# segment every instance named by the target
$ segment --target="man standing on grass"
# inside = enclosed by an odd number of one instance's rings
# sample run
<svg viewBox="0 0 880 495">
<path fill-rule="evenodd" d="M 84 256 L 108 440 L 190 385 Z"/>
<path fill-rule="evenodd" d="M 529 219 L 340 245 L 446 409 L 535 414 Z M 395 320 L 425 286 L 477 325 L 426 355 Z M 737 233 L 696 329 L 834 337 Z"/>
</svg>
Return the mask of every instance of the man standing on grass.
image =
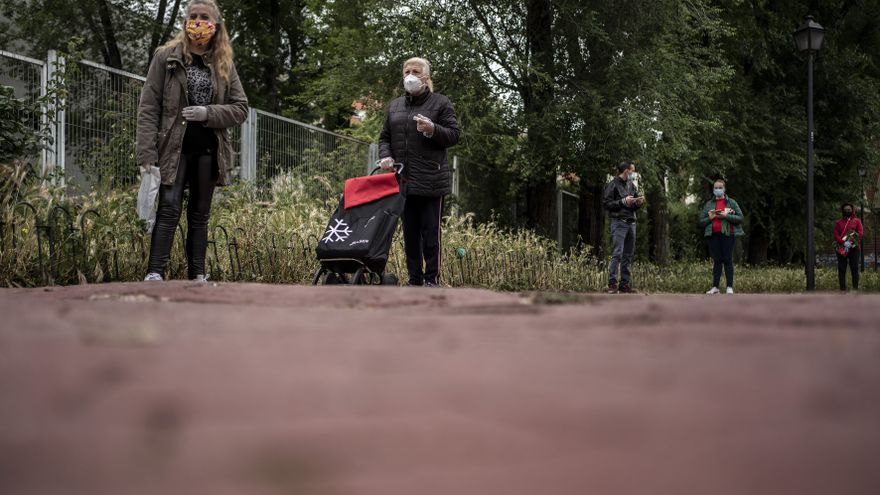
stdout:
<svg viewBox="0 0 880 495">
<path fill-rule="evenodd" d="M 634 164 L 628 161 L 623 161 L 617 167 L 617 175 L 605 187 L 603 198 L 603 205 L 609 213 L 612 244 L 613 246 L 610 267 L 608 293 L 631 293 L 635 292 L 631 284 L 630 266 L 634 255 L 636 228 L 636 212 L 644 203 L 644 197 L 640 196 L 634 181 L 637 177 Z M 618 285 L 618 267 L 620 271 L 620 277 Z"/>
</svg>

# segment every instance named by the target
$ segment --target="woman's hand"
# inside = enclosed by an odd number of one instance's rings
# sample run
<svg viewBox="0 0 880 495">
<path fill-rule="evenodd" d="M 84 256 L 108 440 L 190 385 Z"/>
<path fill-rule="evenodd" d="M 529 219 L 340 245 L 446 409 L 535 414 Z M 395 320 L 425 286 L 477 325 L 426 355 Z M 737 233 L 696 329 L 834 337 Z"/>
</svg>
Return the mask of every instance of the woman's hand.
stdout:
<svg viewBox="0 0 880 495">
<path fill-rule="evenodd" d="M 432 121 L 428 118 L 420 114 L 417 115 L 412 118 L 417 121 L 417 131 L 423 133 L 427 137 L 433 135 L 434 129 L 434 125 Z"/>
<path fill-rule="evenodd" d="M 394 162 L 393 158 L 389 157 L 388 157 L 381 159 L 378 164 L 383 170 L 392 170 L 394 167 Z"/>
<path fill-rule="evenodd" d="M 728 212 L 725 210 L 723 210 L 719 212 L 718 211 L 717 216 L 723 219 L 726 219 L 728 216 Z"/>
<path fill-rule="evenodd" d="M 182 115 L 187 121 L 202 122 L 207 121 L 208 117 L 207 112 L 207 108 L 204 106 L 189 106 L 182 109 Z"/>
</svg>

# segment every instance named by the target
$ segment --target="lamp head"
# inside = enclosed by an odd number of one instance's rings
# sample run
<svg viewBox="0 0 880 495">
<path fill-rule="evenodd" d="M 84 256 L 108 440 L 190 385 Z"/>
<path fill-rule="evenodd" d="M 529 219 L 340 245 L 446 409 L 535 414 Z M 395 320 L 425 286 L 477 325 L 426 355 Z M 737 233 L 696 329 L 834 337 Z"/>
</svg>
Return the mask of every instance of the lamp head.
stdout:
<svg viewBox="0 0 880 495">
<path fill-rule="evenodd" d="M 821 25 L 814 21 L 813 16 L 806 16 L 803 23 L 800 26 L 793 34 L 798 50 L 803 53 L 814 53 L 820 50 L 824 41 L 825 30 Z"/>
</svg>

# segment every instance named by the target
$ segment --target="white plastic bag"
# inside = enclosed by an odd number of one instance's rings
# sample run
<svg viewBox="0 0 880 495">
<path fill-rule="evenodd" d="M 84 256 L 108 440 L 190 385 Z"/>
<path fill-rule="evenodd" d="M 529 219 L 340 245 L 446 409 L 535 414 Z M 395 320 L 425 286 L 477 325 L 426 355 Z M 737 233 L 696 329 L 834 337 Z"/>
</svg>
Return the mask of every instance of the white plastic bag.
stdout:
<svg viewBox="0 0 880 495">
<path fill-rule="evenodd" d="M 147 169 L 141 166 L 141 182 L 137 199 L 137 210 L 138 216 L 146 222 L 146 232 L 151 233 L 155 223 L 158 194 L 161 183 L 160 169 L 156 166 L 151 166 Z"/>
</svg>

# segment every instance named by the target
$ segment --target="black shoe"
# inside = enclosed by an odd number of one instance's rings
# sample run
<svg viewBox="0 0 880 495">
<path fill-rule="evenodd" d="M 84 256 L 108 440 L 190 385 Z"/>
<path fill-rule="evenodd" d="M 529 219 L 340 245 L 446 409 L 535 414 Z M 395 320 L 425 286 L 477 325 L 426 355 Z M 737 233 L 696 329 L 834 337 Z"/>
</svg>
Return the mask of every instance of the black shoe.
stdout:
<svg viewBox="0 0 880 495">
<path fill-rule="evenodd" d="M 406 287 L 421 287 L 424 285 L 421 283 L 417 283 L 410 281 L 405 284 Z"/>
<path fill-rule="evenodd" d="M 430 288 L 437 288 L 441 287 L 437 284 L 432 282 L 426 282 L 425 285 L 425 287 Z"/>
<path fill-rule="evenodd" d="M 610 282 L 607 291 L 610 294 L 614 294 L 618 293 L 618 283 L 616 282 Z"/>
<path fill-rule="evenodd" d="M 633 294 L 638 292 L 637 290 L 633 288 L 628 283 L 624 283 L 620 285 L 619 291 L 620 293 Z"/>
</svg>

